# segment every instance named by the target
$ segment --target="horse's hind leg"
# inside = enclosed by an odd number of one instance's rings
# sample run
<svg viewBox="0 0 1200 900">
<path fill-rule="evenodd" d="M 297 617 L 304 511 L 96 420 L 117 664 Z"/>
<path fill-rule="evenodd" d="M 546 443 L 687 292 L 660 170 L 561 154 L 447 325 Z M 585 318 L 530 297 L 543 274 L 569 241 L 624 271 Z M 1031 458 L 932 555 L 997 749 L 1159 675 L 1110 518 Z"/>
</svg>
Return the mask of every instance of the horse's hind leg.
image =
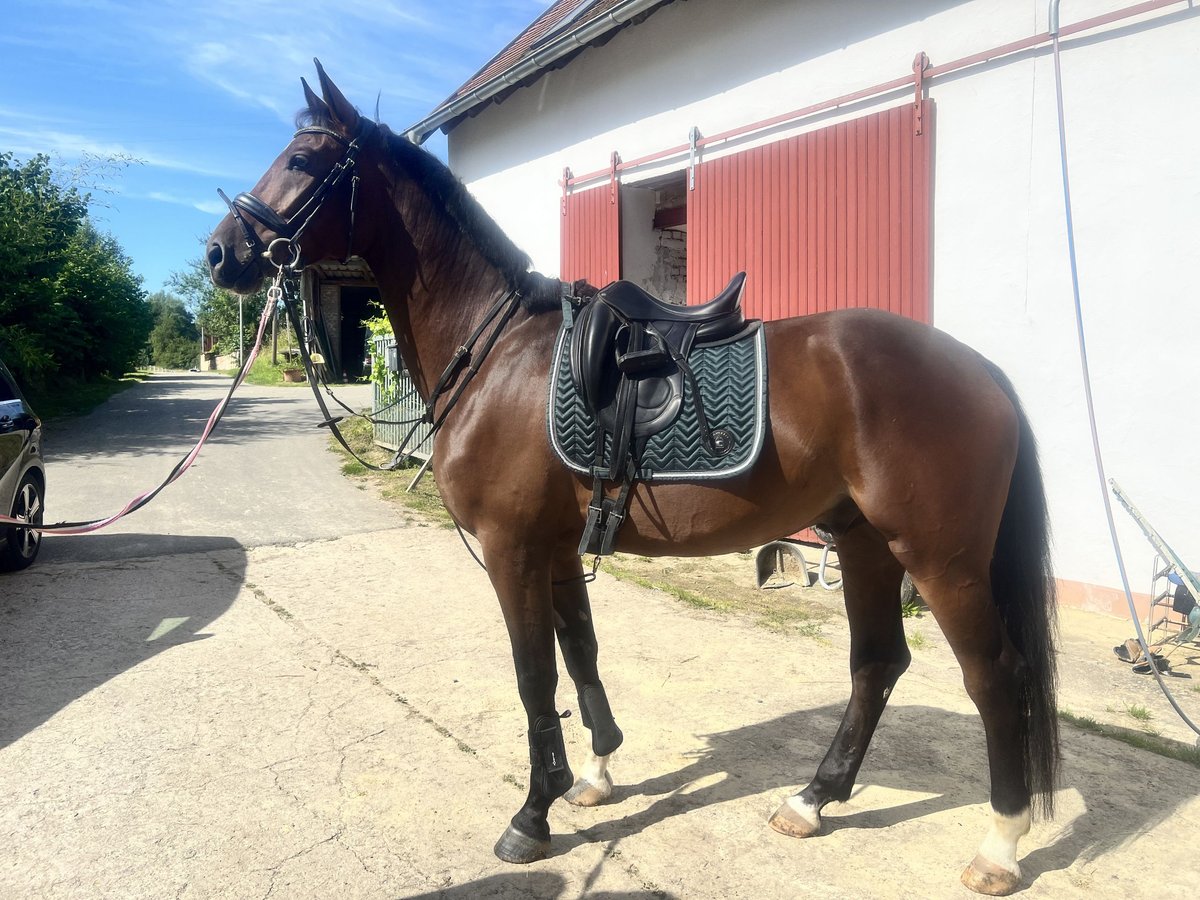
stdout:
<svg viewBox="0 0 1200 900">
<path fill-rule="evenodd" d="M 961 666 L 966 690 L 980 712 L 986 738 L 991 782 L 992 824 L 974 859 L 961 876 L 964 884 L 973 891 L 993 895 L 1011 894 L 1020 884 L 1020 868 L 1017 861 L 1017 843 L 1031 828 L 1031 791 L 1027 782 L 1022 736 L 1027 726 L 1021 707 L 1027 664 L 1011 642 L 993 599 L 986 566 L 980 563 L 978 574 L 971 578 L 967 572 L 952 570 L 944 577 L 917 583 Z"/>
<path fill-rule="evenodd" d="M 591 734 L 592 752 L 573 787 L 566 794 L 567 801 L 580 806 L 595 806 L 608 799 L 612 792 L 612 780 L 607 770 L 609 757 L 621 744 L 623 736 L 614 719 L 597 668 L 598 648 L 581 560 L 573 548 L 568 548 L 555 561 L 553 591 L 556 630 L 560 647 L 568 672 L 576 687 L 581 718 Z"/>
<path fill-rule="evenodd" d="M 811 784 L 780 806 L 770 819 L 770 826 L 782 833 L 798 837 L 814 836 L 821 828 L 820 812 L 828 802 L 848 800 L 873 733 L 894 685 L 911 661 L 903 630 L 899 593 L 903 571 L 881 535 L 862 519 L 846 533 L 837 536 L 837 547 L 842 568 L 845 602 L 851 633 L 850 665 L 853 690 L 838 731 Z"/>
</svg>

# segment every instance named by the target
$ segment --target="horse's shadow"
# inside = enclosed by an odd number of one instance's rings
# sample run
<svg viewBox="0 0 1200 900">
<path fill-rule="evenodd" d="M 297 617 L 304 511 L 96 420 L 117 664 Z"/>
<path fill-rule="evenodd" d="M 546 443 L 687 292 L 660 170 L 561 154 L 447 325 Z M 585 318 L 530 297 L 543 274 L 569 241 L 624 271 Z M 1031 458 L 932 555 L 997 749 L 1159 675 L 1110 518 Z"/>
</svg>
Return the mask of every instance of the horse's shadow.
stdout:
<svg viewBox="0 0 1200 900">
<path fill-rule="evenodd" d="M 615 843 L 673 817 L 715 804 L 746 799 L 776 785 L 782 790 L 812 776 L 840 719 L 842 706 L 824 706 L 701 737 L 706 746 L 694 752 L 691 764 L 632 784 L 615 786 L 611 801 L 589 813 L 601 820 L 574 833 L 554 835 L 555 852 L 567 852 L 581 845 Z M 949 810 L 988 803 L 987 757 L 979 717 L 926 706 L 898 706 L 888 709 L 858 779 L 856 794 L 866 785 L 927 796 L 870 809 L 852 809 L 833 803 L 823 813 L 823 834 L 850 829 L 876 830 Z M 1068 729 L 1062 735 L 1070 749 L 1060 788 L 1077 790 L 1084 798 L 1085 811 L 1070 822 L 1047 844 L 1031 851 L 1021 862 L 1028 878 L 1067 868 L 1078 860 L 1093 860 L 1167 820 L 1196 790 L 1157 795 L 1151 803 L 1126 803 L 1086 777 L 1088 747 L 1096 751 L 1092 766 L 1100 756 L 1139 754 L 1145 764 L 1170 769 L 1171 762 Z M 648 806 L 626 813 L 621 808 L 637 804 L 638 798 L 652 798 Z M 983 836 L 988 819 L 980 817 L 979 838 Z"/>
<path fill-rule="evenodd" d="M 555 836 L 555 844 L 563 849 L 595 842 L 605 843 L 627 837 L 674 817 L 706 806 L 744 799 L 773 786 L 783 788 L 814 772 L 840 719 L 843 707 L 833 705 L 796 712 L 727 731 L 701 736 L 705 746 L 689 754 L 693 761 L 682 768 L 631 784 L 615 785 L 611 800 L 596 813 L 619 810 L 625 802 L 654 797 L 648 807 L 598 823 L 572 835 Z M 940 733 L 955 757 L 965 741 L 978 743 L 979 765 L 986 765 L 979 719 L 934 708 L 908 706 L 889 709 L 859 778 L 859 783 L 932 794 L 927 798 L 886 808 L 839 814 L 837 803 L 825 809 L 823 830 L 827 833 L 844 828 L 880 828 L 923 815 L 987 801 L 987 781 L 964 779 L 959 772 L 946 772 L 946 763 L 937 748 L 944 742 L 906 742 L 902 753 L 899 739 L 907 735 Z M 903 769 L 875 768 L 899 762 Z M 951 730 L 963 732 L 950 737 Z"/>
</svg>

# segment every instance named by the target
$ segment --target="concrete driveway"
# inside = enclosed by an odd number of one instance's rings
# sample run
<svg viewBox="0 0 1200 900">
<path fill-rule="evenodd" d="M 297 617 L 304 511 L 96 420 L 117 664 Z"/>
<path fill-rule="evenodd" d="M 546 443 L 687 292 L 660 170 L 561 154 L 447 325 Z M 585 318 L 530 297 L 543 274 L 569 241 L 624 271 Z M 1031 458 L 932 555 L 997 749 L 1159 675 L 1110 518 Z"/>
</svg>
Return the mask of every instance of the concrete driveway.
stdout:
<svg viewBox="0 0 1200 900">
<path fill-rule="evenodd" d="M 225 898 L 558 897 L 967 897 L 956 878 L 986 830 L 986 776 L 981 729 L 944 646 L 923 651 L 898 687 L 852 801 L 829 809 L 828 834 L 804 842 L 782 837 L 765 825 L 774 805 L 811 775 L 831 736 L 848 692 L 846 629 L 835 619 L 816 640 L 766 631 L 746 621 L 683 608 L 665 595 L 600 577 L 593 590 L 604 675 L 627 742 L 613 765 L 615 802 L 590 811 L 555 804 L 553 856 L 526 869 L 499 864 L 490 848 L 523 798 L 527 768 L 524 729 L 505 632 L 489 586 L 450 530 L 414 522 L 340 476 L 310 395 L 294 389 L 245 388 L 195 469 L 110 534 L 47 540 L 41 560 L 27 572 L 0 580 L 0 897 Z M 1170 897 L 1194 893 L 1200 814 L 1196 769 L 1067 728 L 1059 818 L 1036 826 L 1022 846 L 1028 897 Z M 49 436 L 49 520 L 106 513 L 157 480 L 186 449 L 227 381 L 213 375 L 158 376 Z M 579 763 L 587 737 L 576 717 L 567 722 L 568 753 Z M 564 676 L 560 706 L 576 703 Z"/>
</svg>

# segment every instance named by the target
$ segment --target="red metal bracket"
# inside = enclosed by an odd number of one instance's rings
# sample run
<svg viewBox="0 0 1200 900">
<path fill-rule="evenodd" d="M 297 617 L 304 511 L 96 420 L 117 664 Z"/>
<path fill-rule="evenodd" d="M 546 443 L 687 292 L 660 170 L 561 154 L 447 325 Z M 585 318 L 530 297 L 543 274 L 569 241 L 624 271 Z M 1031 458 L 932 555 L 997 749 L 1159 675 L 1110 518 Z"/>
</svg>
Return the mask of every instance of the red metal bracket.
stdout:
<svg viewBox="0 0 1200 900">
<path fill-rule="evenodd" d="M 914 133 L 920 136 L 923 132 L 923 125 L 925 74 L 930 65 L 929 59 L 924 51 L 920 51 L 914 59 L 913 65 L 915 89 L 914 112 Z"/>
</svg>

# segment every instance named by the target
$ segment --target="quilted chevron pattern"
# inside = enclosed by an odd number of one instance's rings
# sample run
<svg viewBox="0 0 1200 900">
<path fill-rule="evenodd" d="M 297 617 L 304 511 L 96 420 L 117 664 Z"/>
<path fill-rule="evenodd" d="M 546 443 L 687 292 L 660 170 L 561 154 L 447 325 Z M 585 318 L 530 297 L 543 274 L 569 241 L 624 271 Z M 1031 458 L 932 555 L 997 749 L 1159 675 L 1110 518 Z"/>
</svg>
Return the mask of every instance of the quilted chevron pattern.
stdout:
<svg viewBox="0 0 1200 900">
<path fill-rule="evenodd" d="M 685 385 L 682 409 L 675 423 L 650 439 L 639 461 L 639 478 L 646 481 L 699 480 L 731 477 L 747 469 L 758 456 L 765 432 L 766 390 L 766 364 L 765 343 L 761 328 L 734 343 L 694 348 L 688 358 L 697 380 L 710 426 L 727 430 L 733 437 L 733 451 L 723 457 L 710 454 L 700 441 L 699 423 L 689 386 Z M 595 446 L 596 422 L 588 413 L 573 387 L 567 350 L 569 334 L 565 325 L 556 344 L 556 360 L 550 384 L 550 440 L 560 458 L 570 469 L 590 475 Z"/>
</svg>

